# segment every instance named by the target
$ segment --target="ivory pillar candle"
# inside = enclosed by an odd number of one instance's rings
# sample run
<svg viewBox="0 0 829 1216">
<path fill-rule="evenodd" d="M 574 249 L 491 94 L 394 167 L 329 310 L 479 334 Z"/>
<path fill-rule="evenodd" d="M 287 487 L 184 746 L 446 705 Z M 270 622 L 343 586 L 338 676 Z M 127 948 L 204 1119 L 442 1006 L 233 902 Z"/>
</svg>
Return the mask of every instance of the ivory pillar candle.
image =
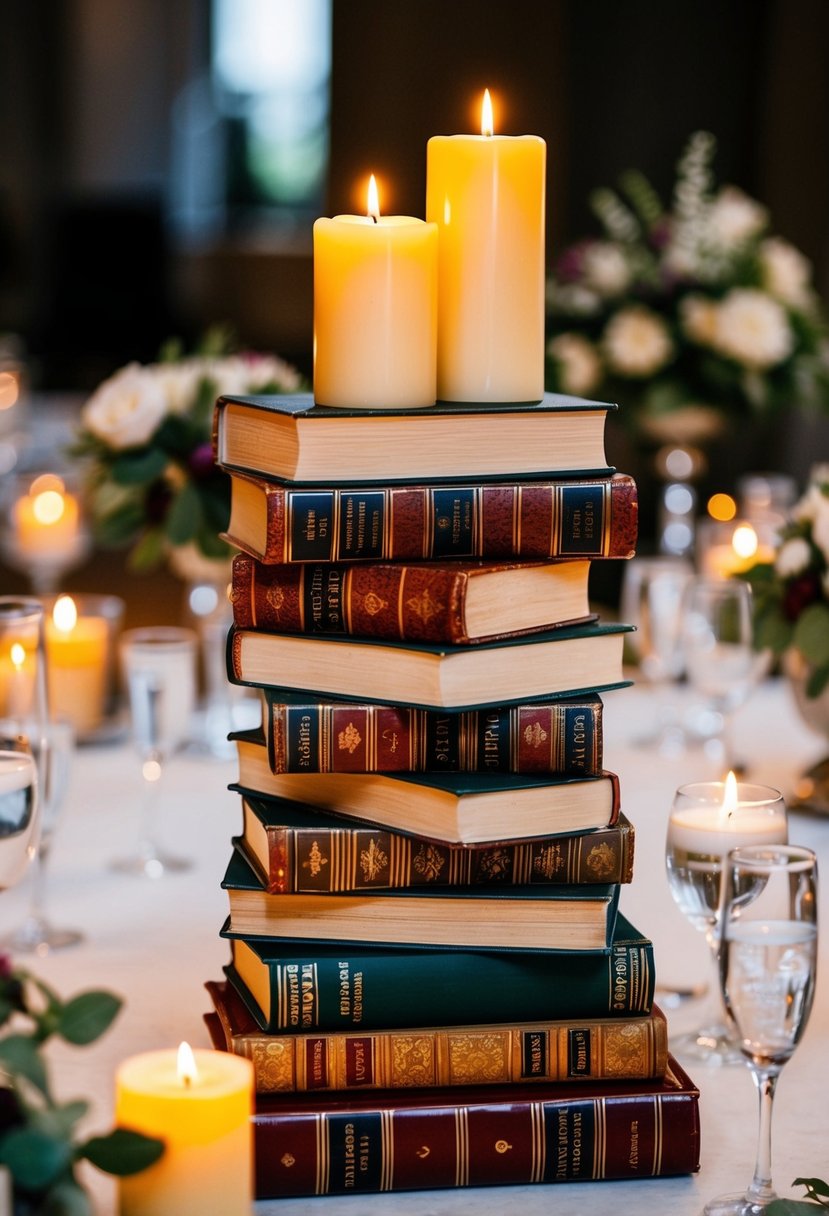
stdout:
<svg viewBox="0 0 829 1216">
<path fill-rule="evenodd" d="M 436 394 L 437 266 L 437 226 L 409 216 L 381 216 L 375 200 L 371 199 L 367 216 L 343 215 L 316 220 L 314 227 L 314 397 L 322 405 L 357 408 L 414 408 L 434 405 Z"/>
<path fill-rule="evenodd" d="M 544 387 L 545 189 L 546 144 L 539 136 L 495 136 L 485 114 L 480 135 L 433 136 L 428 142 L 426 216 L 439 227 L 437 396 L 442 400 L 484 402 L 525 402 L 541 400 Z"/>
<path fill-rule="evenodd" d="M 120 1216 L 240 1216 L 250 1216 L 252 1208 L 252 1145 L 253 1069 L 249 1061 L 233 1054 L 202 1050 L 193 1051 L 195 1070 L 172 1049 L 141 1054 L 123 1062 L 116 1075 L 116 1123 L 164 1140 L 167 1148 L 160 1160 L 145 1171 L 119 1181 Z"/>
<path fill-rule="evenodd" d="M 109 627 L 102 616 L 78 615 L 75 603 L 70 596 L 60 596 L 56 602 L 52 614 L 45 622 L 45 635 L 48 664 L 47 671 L 50 712 L 53 717 L 69 721 L 79 737 L 96 729 L 103 721 L 107 692 Z"/>
</svg>

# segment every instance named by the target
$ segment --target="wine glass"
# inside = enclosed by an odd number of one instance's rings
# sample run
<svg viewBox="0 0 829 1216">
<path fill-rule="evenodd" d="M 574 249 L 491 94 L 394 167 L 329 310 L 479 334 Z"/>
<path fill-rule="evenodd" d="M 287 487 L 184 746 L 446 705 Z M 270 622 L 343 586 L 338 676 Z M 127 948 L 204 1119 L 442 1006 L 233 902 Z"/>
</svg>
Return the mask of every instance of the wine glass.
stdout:
<svg viewBox="0 0 829 1216">
<path fill-rule="evenodd" d="M 35 854 L 37 846 L 37 773 L 33 756 L 23 742 L 19 747 L 5 746 L 0 750 L 0 890 L 5 890 L 19 881 Z M 4 745 L 12 742 L 4 739 Z"/>
<path fill-rule="evenodd" d="M 781 794 L 771 787 L 736 782 L 730 773 L 727 782 L 692 783 L 681 787 L 675 793 L 670 815 L 666 843 L 666 864 L 669 887 L 677 905 L 694 927 L 705 934 L 715 972 L 714 982 L 709 988 L 709 999 L 699 1028 L 672 1041 L 673 1050 L 714 1065 L 739 1062 L 741 1057 L 724 1022 L 718 992 L 717 952 L 719 945 L 720 904 L 724 861 L 730 849 L 739 844 L 784 844 L 787 839 L 787 820 L 785 803 Z"/>
<path fill-rule="evenodd" d="M 743 1194 L 721 1196 L 706 1204 L 704 1216 L 759 1216 L 775 1197 L 771 1176 L 771 1129 L 774 1092 L 780 1071 L 796 1049 L 810 1016 L 815 986 L 817 955 L 817 860 L 812 850 L 795 846 L 742 846 L 731 851 L 724 867 L 719 979 L 728 1017 L 738 1037 L 739 1048 L 757 1086 L 760 1108 L 757 1153 L 753 1179 Z"/>
<path fill-rule="evenodd" d="M 696 578 L 688 584 L 683 601 L 682 642 L 687 678 L 693 688 L 708 703 L 718 727 L 713 737 L 722 773 L 739 768 L 734 759 L 731 732 L 731 716 L 748 698 L 767 664 L 767 655 L 757 655 L 753 648 L 751 589 L 743 580 L 718 580 Z"/>
<path fill-rule="evenodd" d="M 134 852 L 111 863 L 116 870 L 158 879 L 166 873 L 189 869 L 190 862 L 162 851 L 153 840 L 160 799 L 161 782 L 168 760 L 188 739 L 196 698 L 196 670 L 197 634 L 192 630 L 176 627 L 150 627 L 126 631 L 121 637 L 120 655 L 128 692 L 132 739 L 142 763 L 143 793 L 138 842 Z"/>
<path fill-rule="evenodd" d="M 634 558 L 625 565 L 620 608 L 622 619 L 637 628 L 625 639 L 643 677 L 653 687 L 654 695 L 651 699 L 655 724 L 646 736 L 636 741 L 639 746 L 656 746 L 665 754 L 676 754 L 683 746 L 683 733 L 674 708 L 666 694 L 671 684 L 676 682 L 683 673 L 684 660 L 681 645 L 681 612 L 684 592 L 693 575 L 692 565 L 682 557 L 662 555 L 654 557 Z"/>
</svg>

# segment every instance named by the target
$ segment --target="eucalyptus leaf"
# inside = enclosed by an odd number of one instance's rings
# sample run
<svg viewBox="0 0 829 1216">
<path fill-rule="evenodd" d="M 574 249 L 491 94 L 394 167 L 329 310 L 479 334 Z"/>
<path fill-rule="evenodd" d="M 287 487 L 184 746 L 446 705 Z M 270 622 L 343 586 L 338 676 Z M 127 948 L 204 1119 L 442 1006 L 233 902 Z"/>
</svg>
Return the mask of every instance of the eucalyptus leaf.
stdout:
<svg viewBox="0 0 829 1216">
<path fill-rule="evenodd" d="M 105 991 L 87 991 L 66 1002 L 58 1019 L 57 1032 L 68 1042 L 78 1046 L 83 1046 L 95 1041 L 109 1028 L 122 1006 L 122 999 L 113 994 Z"/>
<path fill-rule="evenodd" d="M 48 1135 L 54 1136 L 58 1138 L 70 1139 L 74 1126 L 89 1110 L 89 1103 L 84 1100 L 77 1100 L 63 1105 L 42 1110 L 31 1111 L 29 1116 L 32 1126 Z"/>
<path fill-rule="evenodd" d="M 794 644 L 801 652 L 806 660 L 813 665 L 821 666 L 829 661 L 829 605 L 816 603 L 806 608 L 799 617 L 795 625 L 793 640 Z"/>
<path fill-rule="evenodd" d="M 120 456 L 112 463 L 112 478 L 121 485 L 140 485 L 148 483 L 161 476 L 168 462 L 167 453 L 157 446 L 143 451 L 127 453 Z"/>
<path fill-rule="evenodd" d="M 39 1216 L 95 1216 L 89 1197 L 79 1184 L 70 1178 L 59 1180 L 51 1189 L 47 1197 L 39 1208 Z"/>
<path fill-rule="evenodd" d="M 810 674 L 806 683 L 806 695 L 810 698 L 815 698 L 821 695 L 825 689 L 829 686 L 829 664 L 824 664 L 823 666 L 815 668 Z"/>
<path fill-rule="evenodd" d="M 159 564 L 163 556 L 166 542 L 163 530 L 159 528 L 148 528 L 130 553 L 128 563 L 131 569 L 138 571 L 146 571 Z"/>
<path fill-rule="evenodd" d="M 11 1130 L 0 1142 L 0 1162 L 8 1166 L 15 1183 L 24 1189 L 35 1191 L 45 1189 L 71 1164 L 71 1148 L 66 1141 L 29 1128 L 20 1128 Z"/>
<path fill-rule="evenodd" d="M 0 1069 L 14 1077 L 23 1077 L 43 1093 L 48 1093 L 48 1081 L 44 1063 L 40 1056 L 36 1040 L 23 1034 L 13 1034 L 0 1040 Z"/>
<path fill-rule="evenodd" d="M 169 541 L 175 545 L 185 544 L 194 538 L 201 524 L 202 512 L 198 492 L 193 484 L 188 482 L 182 486 L 173 501 L 166 519 L 166 531 Z"/>
<path fill-rule="evenodd" d="M 164 1142 L 125 1128 L 117 1128 L 105 1136 L 92 1138 L 77 1148 L 77 1157 L 84 1157 L 101 1170 L 107 1173 L 119 1176 L 128 1176 L 142 1171 L 160 1159 L 165 1150 Z"/>
<path fill-rule="evenodd" d="M 820 1178 L 811 1178 L 799 1177 L 794 1179 L 792 1185 L 805 1187 L 810 1195 L 821 1196 L 829 1199 L 829 1183 Z"/>
</svg>

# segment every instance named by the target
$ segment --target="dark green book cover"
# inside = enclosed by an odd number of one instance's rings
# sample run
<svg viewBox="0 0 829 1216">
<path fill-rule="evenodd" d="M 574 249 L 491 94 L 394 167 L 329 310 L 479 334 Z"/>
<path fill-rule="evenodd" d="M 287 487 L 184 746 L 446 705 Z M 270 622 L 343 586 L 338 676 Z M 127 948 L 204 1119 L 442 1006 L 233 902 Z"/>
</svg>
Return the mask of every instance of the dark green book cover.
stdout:
<svg viewBox="0 0 829 1216">
<path fill-rule="evenodd" d="M 316 404 L 312 393 L 241 395 L 223 395 L 218 398 L 217 405 L 221 407 L 228 403 L 242 404 L 257 409 L 315 420 L 347 416 L 358 417 L 375 416 L 398 417 L 402 414 L 420 417 L 455 414 L 462 415 L 496 413 L 558 412 L 613 411 L 619 409 L 617 404 L 597 401 L 561 394 L 546 392 L 540 401 L 500 403 L 450 402 L 439 401 L 432 406 L 405 411 L 398 408 L 365 408 L 353 409 Z"/>
</svg>

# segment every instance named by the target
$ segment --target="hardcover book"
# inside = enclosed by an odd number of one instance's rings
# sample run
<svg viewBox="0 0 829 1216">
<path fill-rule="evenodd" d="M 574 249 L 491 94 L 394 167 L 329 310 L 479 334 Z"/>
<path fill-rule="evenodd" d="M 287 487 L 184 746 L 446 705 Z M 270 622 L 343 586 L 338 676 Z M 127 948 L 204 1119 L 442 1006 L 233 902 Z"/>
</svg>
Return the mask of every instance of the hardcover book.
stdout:
<svg viewBox="0 0 829 1216">
<path fill-rule="evenodd" d="M 235 626 L 290 634 L 352 636 L 406 641 L 465 644 L 542 630 L 590 619 L 588 588 L 589 561 L 499 564 L 478 562 L 399 564 L 311 563 L 267 566 L 242 553 L 233 559 L 231 597 Z"/>
<path fill-rule="evenodd" d="M 495 405 L 440 402 L 431 407 L 414 410 L 353 410 L 316 405 L 311 394 L 219 397 L 214 414 L 214 453 L 219 463 L 229 468 L 297 482 L 332 484 L 358 481 L 403 482 L 416 480 L 501 479 L 569 472 L 609 474 L 604 439 L 606 415 L 617 406 L 548 392 L 540 402 L 512 405 Z"/>
<path fill-rule="evenodd" d="M 239 849 L 234 849 L 221 886 L 227 891 L 230 910 L 230 931 L 247 937 L 357 943 L 384 943 L 414 946 L 471 947 L 560 951 L 606 949 L 612 938 L 619 898 L 619 884 L 563 885 L 541 889 L 529 886 L 424 888 L 412 893 L 406 889 L 370 889 L 357 893 L 270 894 Z"/>
<path fill-rule="evenodd" d="M 630 625 L 589 623 L 578 626 L 470 646 L 388 641 L 331 636 L 310 637 L 231 628 L 228 636 L 227 669 L 230 682 L 265 687 L 283 687 L 317 694 L 426 708 L 476 709 L 538 699 L 560 694 L 577 695 L 586 691 L 601 691 L 624 682 L 622 658 L 624 636 Z"/>
<path fill-rule="evenodd" d="M 231 476 L 231 511 L 225 540 L 267 564 L 313 561 L 399 561 L 468 559 L 631 558 L 635 551 L 638 520 L 637 486 L 630 476 L 618 473 L 602 479 L 438 485 L 375 485 L 309 488 L 233 472 Z"/>
<path fill-rule="evenodd" d="M 650 1012 L 654 998 L 653 945 L 619 913 L 611 943 L 605 950 L 547 952 L 530 949 L 501 950 L 408 948 L 396 945 L 350 946 L 322 942 L 264 941 L 234 935 L 226 921 L 221 934 L 231 940 L 232 963 L 225 971 L 262 1029 L 272 1033 L 390 1029 L 420 1025 L 455 1025 L 601 1017 L 625 1018 Z"/>
<path fill-rule="evenodd" d="M 243 792 L 285 798 L 357 819 L 449 843 L 470 844 L 570 833 L 610 826 L 618 820 L 619 790 L 617 775 L 607 772 L 585 778 L 565 775 L 421 774 L 271 773 L 262 731 L 234 732 L 239 762 L 239 785 Z"/>
<path fill-rule="evenodd" d="M 243 797 L 243 831 L 238 843 L 270 894 L 343 892 L 375 889 L 437 887 L 473 885 L 496 886 L 631 882 L 635 830 L 621 813 L 615 826 L 577 834 L 467 846 L 447 843 L 367 824 L 354 825 L 346 819 L 284 799 Z"/>
<path fill-rule="evenodd" d="M 263 691 L 263 722 L 270 766 L 274 773 L 375 772 L 567 773 L 586 776 L 599 774 L 603 765 L 602 700 L 596 695 L 457 713 L 420 710 L 410 707 L 331 700 L 320 702 L 287 690 L 267 689 Z"/>
<path fill-rule="evenodd" d="M 257 1093 L 413 1088 L 595 1079 L 618 1080 L 663 1077 L 667 1067 L 667 1025 L 663 1013 L 655 1006 L 650 1016 L 622 1019 L 593 1019 L 453 1027 L 427 1027 L 385 1031 L 302 1035 L 268 1035 L 261 1031 L 238 993 L 229 982 L 207 982 L 206 986 L 221 1025 L 226 1049 L 252 1060 Z"/>
</svg>

